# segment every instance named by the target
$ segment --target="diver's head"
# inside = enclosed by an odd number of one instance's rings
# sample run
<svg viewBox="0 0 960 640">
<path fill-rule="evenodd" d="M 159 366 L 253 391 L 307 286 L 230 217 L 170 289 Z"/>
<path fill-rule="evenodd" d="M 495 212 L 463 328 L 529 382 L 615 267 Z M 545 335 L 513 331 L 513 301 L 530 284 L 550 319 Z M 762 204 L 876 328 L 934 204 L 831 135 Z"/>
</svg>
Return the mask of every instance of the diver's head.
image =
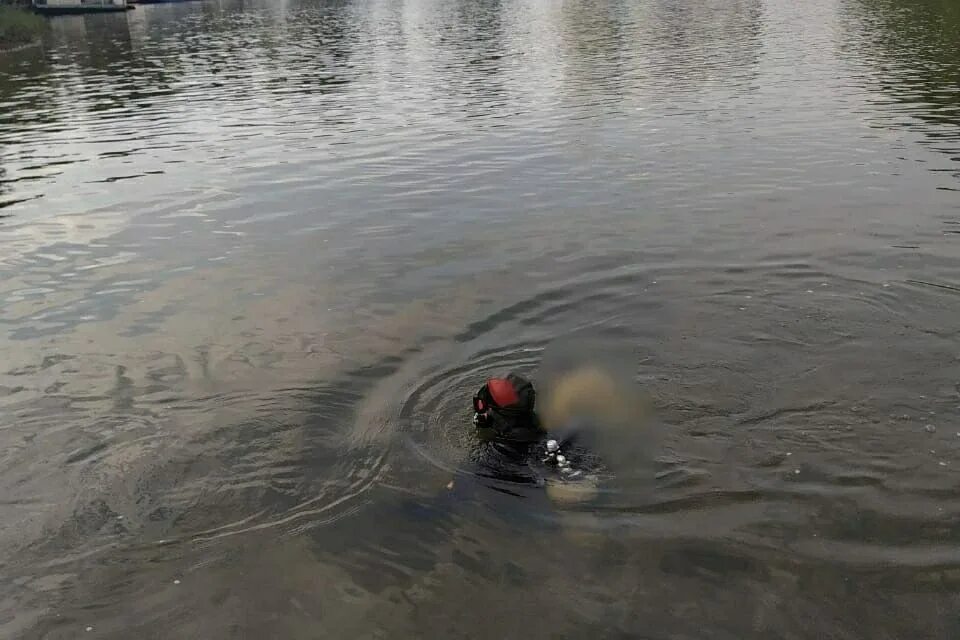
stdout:
<svg viewBox="0 0 960 640">
<path fill-rule="evenodd" d="M 474 421 L 479 436 L 483 439 L 520 442 L 536 442 L 542 435 L 534 409 L 536 394 L 532 383 L 521 376 L 512 373 L 503 378 L 490 378 L 473 397 Z"/>
</svg>

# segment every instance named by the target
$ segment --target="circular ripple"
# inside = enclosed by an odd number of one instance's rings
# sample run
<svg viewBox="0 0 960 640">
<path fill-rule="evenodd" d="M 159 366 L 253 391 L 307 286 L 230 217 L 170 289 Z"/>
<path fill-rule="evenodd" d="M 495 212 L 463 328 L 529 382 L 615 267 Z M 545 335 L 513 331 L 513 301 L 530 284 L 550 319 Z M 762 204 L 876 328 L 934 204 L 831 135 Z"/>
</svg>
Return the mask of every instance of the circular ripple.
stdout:
<svg viewBox="0 0 960 640">
<path fill-rule="evenodd" d="M 400 417 L 412 449 L 424 460 L 442 470 L 459 474 L 478 472 L 478 466 L 492 461 L 483 455 L 485 448 L 478 445 L 471 422 L 473 410 L 470 401 L 477 389 L 489 378 L 511 372 L 531 376 L 535 371 L 542 348 L 529 346 L 524 348 L 508 348 L 501 351 L 490 351 L 458 366 L 433 372 L 405 396 L 400 409 Z"/>
</svg>

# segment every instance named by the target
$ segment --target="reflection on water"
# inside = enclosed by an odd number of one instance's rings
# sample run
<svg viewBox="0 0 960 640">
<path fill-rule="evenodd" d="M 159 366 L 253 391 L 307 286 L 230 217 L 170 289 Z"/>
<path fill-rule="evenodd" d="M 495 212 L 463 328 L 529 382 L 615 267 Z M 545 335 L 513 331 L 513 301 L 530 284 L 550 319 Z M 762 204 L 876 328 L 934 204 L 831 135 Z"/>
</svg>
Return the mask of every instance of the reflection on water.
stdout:
<svg viewBox="0 0 960 640">
<path fill-rule="evenodd" d="M 886 109 L 869 115 L 881 127 L 899 127 L 922 132 L 925 138 L 921 142 L 949 156 L 949 164 L 939 166 L 934 170 L 947 172 L 954 178 L 960 177 L 955 163 L 960 155 L 960 61 L 957 54 L 960 49 L 960 7 L 954 3 L 926 0 L 910 3 L 893 0 L 879 0 L 875 2 L 855 1 L 844 3 L 841 14 L 852 36 L 846 45 L 856 60 L 862 65 L 867 87 L 884 95 Z"/>
<path fill-rule="evenodd" d="M 636 2 L 293 0 L 287 2 L 228 0 L 141 6 L 128 13 L 55 18 L 42 47 L 0 54 L 0 564 L 0 637 L 225 638 L 523 637 L 886 638 L 957 637 L 957 428 L 958 156 L 958 16 L 953 4 L 931 0 L 643 0 Z M 605 461 L 610 470 L 590 502 L 554 502 L 540 489 L 477 476 L 469 399 L 486 376 L 512 369 L 537 377 L 552 347 L 565 341 L 615 358 L 656 405 L 660 422 L 614 444 Z"/>
</svg>

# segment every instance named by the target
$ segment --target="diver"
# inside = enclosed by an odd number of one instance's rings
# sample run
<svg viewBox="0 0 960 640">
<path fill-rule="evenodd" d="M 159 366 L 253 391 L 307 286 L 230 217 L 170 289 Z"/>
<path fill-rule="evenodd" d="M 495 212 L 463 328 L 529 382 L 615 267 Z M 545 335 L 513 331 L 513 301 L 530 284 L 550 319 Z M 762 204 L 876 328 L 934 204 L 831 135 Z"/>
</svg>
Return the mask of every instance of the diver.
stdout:
<svg viewBox="0 0 960 640">
<path fill-rule="evenodd" d="M 565 481 L 578 479 L 584 472 L 591 457 L 578 445 L 579 430 L 576 420 L 568 419 L 558 430 L 548 432 L 536 410 L 536 392 L 532 383 L 522 376 L 512 373 L 502 378 L 490 378 L 473 397 L 474 424 L 478 438 L 506 460 L 514 464 L 525 464 L 536 470 L 535 476 L 546 476 Z"/>
</svg>

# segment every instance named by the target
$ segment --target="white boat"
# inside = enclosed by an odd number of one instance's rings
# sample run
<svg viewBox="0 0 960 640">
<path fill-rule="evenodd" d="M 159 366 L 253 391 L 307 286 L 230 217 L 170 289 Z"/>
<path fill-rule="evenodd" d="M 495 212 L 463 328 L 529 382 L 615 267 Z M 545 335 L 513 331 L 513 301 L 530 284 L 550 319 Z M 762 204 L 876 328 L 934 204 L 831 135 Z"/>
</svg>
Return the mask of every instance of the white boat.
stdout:
<svg viewBox="0 0 960 640">
<path fill-rule="evenodd" d="M 33 7 L 35 11 L 46 14 L 65 14 L 122 11 L 134 8 L 127 0 L 33 0 Z"/>
</svg>

